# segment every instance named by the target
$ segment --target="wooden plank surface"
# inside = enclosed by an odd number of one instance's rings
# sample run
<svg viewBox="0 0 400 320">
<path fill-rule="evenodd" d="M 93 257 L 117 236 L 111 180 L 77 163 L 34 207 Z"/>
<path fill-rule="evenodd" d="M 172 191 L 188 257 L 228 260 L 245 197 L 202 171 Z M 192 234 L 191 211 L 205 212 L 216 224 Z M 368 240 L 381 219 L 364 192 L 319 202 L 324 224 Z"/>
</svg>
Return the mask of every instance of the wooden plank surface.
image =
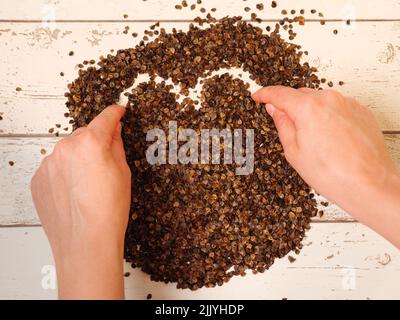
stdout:
<svg viewBox="0 0 400 320">
<path fill-rule="evenodd" d="M 316 18 L 316 15 L 309 14 L 311 9 L 315 9 L 324 13 L 325 18 L 332 19 L 399 19 L 400 3 L 396 0 L 326 0 L 322 1 L 308 0 L 297 1 L 289 0 L 277 0 L 278 6 L 274 10 L 270 5 L 272 1 L 250 0 L 245 1 L 239 0 L 226 0 L 222 1 L 208 0 L 203 0 L 202 5 L 198 5 L 196 10 L 192 11 L 188 8 L 178 11 L 173 7 L 177 4 L 181 4 L 181 0 L 121 0 L 117 1 L 97 0 L 95 5 L 92 0 L 70 0 L 66 1 L 52 0 L 45 1 L 41 0 L 27 0 L 23 1 L 3 0 L 0 7 L 0 19 L 39 20 L 45 19 L 70 20 L 112 20 L 121 19 L 125 13 L 129 15 L 128 19 L 141 20 L 150 20 L 191 19 L 200 14 L 199 8 L 204 7 L 209 11 L 213 6 L 217 8 L 216 16 L 229 15 L 237 15 L 250 16 L 242 9 L 247 6 L 258 12 L 261 17 L 267 19 L 281 19 L 281 9 L 301 11 L 299 9 L 305 9 L 307 18 Z M 265 10 L 260 12 L 254 8 L 259 3 L 265 3 Z M 195 3 L 195 0 L 187 0 L 189 4 Z"/>
<path fill-rule="evenodd" d="M 30 180 L 44 156 L 41 153 L 41 149 L 45 149 L 47 154 L 51 152 L 58 138 L 0 138 L 0 225 L 34 225 L 39 223 L 31 199 L 29 188 Z M 315 219 L 315 221 L 354 221 L 351 217 L 337 206 L 331 204 L 326 208 L 322 206 L 319 207 L 325 211 L 325 215 L 321 218 Z M 385 137 L 392 156 L 396 163 L 400 166 L 400 135 L 386 135 Z M 8 161 L 14 161 L 14 165 L 10 166 Z M 323 197 L 320 201 L 324 201 Z"/>
<path fill-rule="evenodd" d="M 99 0 L 95 2 L 88 0 L 28 0 L 22 1 L 2 0 L 0 6 L 0 115 L 3 119 L 0 123 L 0 254 L 0 299 L 29 298 L 47 299 L 56 298 L 56 291 L 43 289 L 44 272 L 51 270 L 53 263 L 47 241 L 40 227 L 16 227 L 16 225 L 36 225 L 38 221 L 30 198 L 29 181 L 43 156 L 39 151 L 43 148 L 49 153 L 58 139 L 47 135 L 48 129 L 58 124 L 67 127 L 64 93 L 68 82 L 77 76 L 76 65 L 85 59 L 91 59 L 108 53 L 112 49 L 131 47 L 140 41 L 129 36 L 131 32 L 141 33 L 154 21 L 165 21 L 160 24 L 168 30 L 174 27 L 186 29 L 190 20 L 199 15 L 199 11 L 175 10 L 174 5 L 182 2 L 177 0 L 125 0 L 115 1 Z M 148 276 L 137 270 L 132 271 L 129 266 L 124 266 L 132 275 L 125 280 L 127 299 L 143 299 L 151 292 L 155 299 L 344 299 L 400 299 L 400 252 L 369 229 L 352 221 L 351 217 L 333 205 L 329 205 L 324 218 L 316 220 L 313 224 L 304 248 L 294 264 L 290 264 L 286 258 L 280 260 L 265 274 L 236 278 L 223 287 L 196 291 L 176 290 L 174 286 L 150 282 Z M 337 82 L 342 79 L 346 84 L 338 89 L 345 94 L 353 96 L 372 109 L 384 131 L 400 132 L 400 0 L 322 0 L 278 0 L 278 8 L 272 9 L 269 1 L 203 0 L 203 5 L 207 10 L 217 6 L 216 16 L 241 15 L 247 20 L 251 14 L 243 11 L 244 6 L 252 7 L 261 2 L 267 5 L 263 12 L 254 11 L 265 21 L 262 28 L 282 18 L 281 9 L 306 9 L 306 25 L 298 28 L 297 42 L 310 52 L 307 60 L 319 68 L 321 76 Z M 400 165 L 400 144 L 398 135 L 386 135 L 386 140 L 395 161 Z M 324 13 L 324 18 L 310 14 L 311 8 Z M 122 33 L 126 25 L 130 26 L 130 33 L 126 35 Z M 328 20 L 324 27 L 319 24 L 322 19 Z M 336 37 L 331 33 L 334 29 L 340 30 Z M 74 51 L 74 57 L 67 56 L 70 50 Z M 350 27 L 344 22 L 348 19 L 352 20 Z M 9 166 L 8 161 L 15 161 L 15 166 Z M 59 77 L 60 70 L 65 73 L 65 77 Z M 22 91 L 16 92 L 15 87 L 21 87 Z"/>
<path fill-rule="evenodd" d="M 146 299 L 147 294 L 151 293 L 154 299 L 278 299 L 286 298 L 291 299 L 400 299 L 400 252 L 385 240 L 367 228 L 357 223 L 325 223 L 323 224 L 314 224 L 304 242 L 304 247 L 299 256 L 292 254 L 297 260 L 291 264 L 287 258 L 277 260 L 271 269 L 262 274 L 254 275 L 250 273 L 245 277 L 236 277 L 221 287 L 193 291 L 176 289 L 173 284 L 151 282 L 148 275 L 126 264 L 124 269 L 132 274 L 125 279 L 126 297 L 130 299 Z M 56 290 L 52 288 L 48 277 L 54 269 L 50 249 L 43 231 L 39 226 L 28 228 L 0 228 L 0 250 L 2 257 L 0 264 L 0 299 L 53 299 L 57 297 Z"/>
<path fill-rule="evenodd" d="M 0 38 L 2 53 L 0 60 L 0 108 L 3 119 L 0 123 L 0 134 L 43 134 L 56 123 L 67 125 L 69 121 L 63 116 L 66 111 L 64 93 L 67 89 L 67 83 L 77 77 L 77 65 L 85 59 L 97 58 L 108 53 L 112 48 L 117 49 L 133 46 L 138 40 L 122 33 L 126 24 L 131 26 L 131 31 L 142 33 L 150 23 L 59 23 L 54 30 L 37 24 L 12 24 L 0 24 L 4 30 Z M 317 23 L 310 23 L 298 28 L 299 32 L 296 42 L 301 44 L 311 54 L 306 59 L 320 69 L 320 76 L 330 79 L 337 84 L 341 79 L 346 83 L 343 87 L 335 86 L 344 94 L 353 96 L 370 108 L 376 116 L 383 130 L 400 130 L 400 97 L 398 93 L 400 89 L 400 22 L 370 23 L 360 23 L 354 28 L 343 28 L 339 22 L 332 22 L 322 26 Z M 168 23 L 161 25 L 169 30 L 174 26 L 185 29 L 188 23 Z M 339 29 L 339 35 L 333 35 L 332 29 Z M 75 51 L 72 57 L 68 55 L 71 50 Z M 65 73 L 64 77 L 59 76 L 61 71 Z M 15 91 L 17 87 L 22 88 L 20 92 Z M 253 85 L 251 89 L 255 90 L 257 86 Z"/>
</svg>

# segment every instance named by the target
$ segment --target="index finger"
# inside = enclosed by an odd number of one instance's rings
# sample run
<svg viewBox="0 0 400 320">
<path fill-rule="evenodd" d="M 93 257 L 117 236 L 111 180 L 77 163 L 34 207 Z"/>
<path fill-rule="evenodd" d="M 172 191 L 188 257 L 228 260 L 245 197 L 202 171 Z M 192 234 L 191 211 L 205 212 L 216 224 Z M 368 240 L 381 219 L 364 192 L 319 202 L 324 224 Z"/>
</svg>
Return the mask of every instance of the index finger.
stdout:
<svg viewBox="0 0 400 320">
<path fill-rule="evenodd" d="M 285 112 L 294 122 L 296 118 L 302 101 L 306 94 L 292 88 L 283 86 L 269 86 L 271 87 L 266 87 L 259 90 L 252 95 L 252 98 L 257 102 L 262 103 L 271 104 L 278 109 Z"/>
<path fill-rule="evenodd" d="M 88 126 L 88 129 L 92 130 L 95 134 L 101 138 L 101 140 L 106 141 L 107 144 L 111 144 L 113 137 L 115 131 L 121 119 L 125 112 L 125 107 L 117 105 L 112 105 L 103 110 L 99 115 L 92 120 Z"/>
</svg>

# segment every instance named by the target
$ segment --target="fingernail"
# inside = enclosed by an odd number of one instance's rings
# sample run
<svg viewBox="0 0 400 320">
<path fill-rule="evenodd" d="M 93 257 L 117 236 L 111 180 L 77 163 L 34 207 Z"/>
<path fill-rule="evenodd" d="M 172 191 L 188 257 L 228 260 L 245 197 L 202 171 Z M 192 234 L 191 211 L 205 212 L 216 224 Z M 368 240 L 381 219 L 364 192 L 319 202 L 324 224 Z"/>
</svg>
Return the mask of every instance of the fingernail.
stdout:
<svg viewBox="0 0 400 320">
<path fill-rule="evenodd" d="M 272 117 L 275 111 L 275 107 L 271 104 L 266 104 L 265 107 L 269 115 Z"/>
<path fill-rule="evenodd" d="M 258 91 L 256 91 L 256 92 L 251 95 L 253 96 L 251 96 L 253 100 L 257 101 L 258 95 Z"/>
<path fill-rule="evenodd" d="M 115 104 L 110 107 L 117 108 L 124 113 L 125 113 L 126 109 L 126 107 L 122 105 L 119 105 Z"/>
</svg>

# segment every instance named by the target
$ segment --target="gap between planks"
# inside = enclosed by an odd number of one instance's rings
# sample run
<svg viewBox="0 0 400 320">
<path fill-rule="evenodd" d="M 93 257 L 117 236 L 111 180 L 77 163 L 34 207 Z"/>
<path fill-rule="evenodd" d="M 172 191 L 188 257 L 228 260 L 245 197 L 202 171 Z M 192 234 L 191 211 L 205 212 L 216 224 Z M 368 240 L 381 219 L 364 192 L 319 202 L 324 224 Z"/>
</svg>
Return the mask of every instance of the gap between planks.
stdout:
<svg viewBox="0 0 400 320">
<path fill-rule="evenodd" d="M 58 138 L 53 134 L 49 134 L 45 133 L 41 134 L 32 134 L 26 133 L 28 134 L 19 133 L 15 134 L 11 133 L 6 134 L 2 133 L 0 133 L 0 139 L 3 138 Z M 382 133 L 384 135 L 400 135 L 400 130 L 383 130 Z M 70 135 L 69 133 L 60 133 L 58 137 L 61 138 L 66 137 Z"/>
<path fill-rule="evenodd" d="M 39 19 L 31 19 L 33 20 L 25 19 L 19 19 L 15 20 L 11 19 L 0 19 L 0 23 L 30 23 L 34 24 L 47 22 L 58 23 L 158 23 L 156 22 L 165 23 L 185 23 L 196 22 L 192 19 L 136 19 L 132 20 L 126 19 L 106 19 L 102 20 L 88 19 L 80 19 L 76 20 L 68 19 L 53 20 Z M 363 22 L 367 23 L 372 22 L 400 22 L 400 18 L 398 19 L 347 19 L 351 22 Z M 342 22 L 347 20 L 345 19 L 305 19 L 305 22 L 320 23 L 321 21 L 330 22 Z M 260 22 L 278 22 L 283 19 L 261 19 Z M 242 19 L 242 21 L 249 22 L 255 22 L 250 19 Z"/>
<path fill-rule="evenodd" d="M 355 220 L 345 219 L 340 219 L 336 220 L 311 220 L 311 225 L 316 224 L 335 224 L 339 223 L 343 224 L 344 223 L 353 223 L 363 224 L 358 221 L 354 219 Z M 18 228 L 37 227 L 41 227 L 43 226 L 39 223 L 36 223 L 32 224 L 0 224 L 0 229 L 3 228 Z"/>
</svg>

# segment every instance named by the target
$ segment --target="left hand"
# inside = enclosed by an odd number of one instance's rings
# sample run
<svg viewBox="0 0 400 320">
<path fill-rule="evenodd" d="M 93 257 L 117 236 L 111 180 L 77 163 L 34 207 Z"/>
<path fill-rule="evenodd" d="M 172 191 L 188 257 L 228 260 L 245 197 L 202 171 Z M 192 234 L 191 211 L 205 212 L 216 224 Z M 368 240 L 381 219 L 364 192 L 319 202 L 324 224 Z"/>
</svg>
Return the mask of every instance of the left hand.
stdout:
<svg viewBox="0 0 400 320">
<path fill-rule="evenodd" d="M 31 188 L 33 200 L 44 229 L 51 245 L 56 265 L 60 298 L 101 298 L 123 298 L 123 256 L 124 238 L 130 206 L 131 186 L 131 173 L 127 164 L 121 136 L 121 125 L 120 120 L 124 113 L 124 106 L 109 106 L 85 128 L 80 128 L 70 135 L 57 143 L 52 154 L 44 159 L 31 181 Z"/>
</svg>

